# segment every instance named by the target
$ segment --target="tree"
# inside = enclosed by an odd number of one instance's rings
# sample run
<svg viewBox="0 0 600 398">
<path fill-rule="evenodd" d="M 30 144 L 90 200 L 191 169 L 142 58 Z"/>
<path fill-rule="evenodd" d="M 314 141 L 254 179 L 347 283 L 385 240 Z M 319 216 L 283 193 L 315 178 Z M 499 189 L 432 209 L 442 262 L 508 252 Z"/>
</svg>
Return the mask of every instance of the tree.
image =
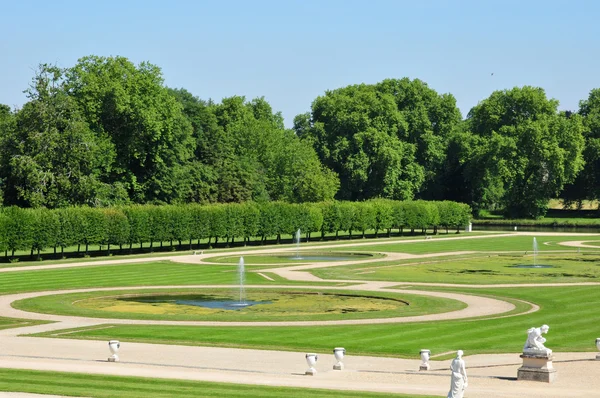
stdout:
<svg viewBox="0 0 600 398">
<path fill-rule="evenodd" d="M 184 115 L 180 104 L 164 85 L 160 68 L 147 62 L 143 62 L 137 66 L 124 57 L 108 57 L 88 56 L 80 59 L 76 65 L 67 71 L 65 85 L 71 96 L 75 99 L 92 131 L 101 136 L 107 136 L 114 145 L 116 153 L 115 161 L 109 177 L 111 181 L 118 181 L 125 185 L 131 199 L 138 203 L 154 201 L 161 202 L 170 202 L 182 197 L 181 187 L 177 178 L 179 170 L 193 157 L 194 145 L 191 125 Z"/>
<path fill-rule="evenodd" d="M 92 205 L 105 204 L 109 198 L 118 196 L 113 194 L 119 186 L 101 182 L 110 169 L 114 156 L 114 148 L 105 135 L 92 133 L 75 103 L 63 86 L 63 70 L 49 65 L 41 65 L 27 94 L 30 101 L 16 114 L 16 122 L 14 130 L 1 138 L 3 151 L 2 162 L 3 175 L 7 178 L 5 195 L 8 203 L 23 206 L 34 207 L 45 206 L 50 208 L 78 204 L 87 204 Z"/>
<path fill-rule="evenodd" d="M 110 256 L 110 245 L 119 245 L 119 247 L 128 242 L 130 235 L 130 227 L 128 219 L 124 212 L 122 210 L 114 208 L 110 208 L 108 209 L 103 209 L 104 223 L 106 229 L 103 244 L 107 245 L 107 252 Z"/>
<path fill-rule="evenodd" d="M 260 201 L 269 200 L 295 202 L 319 201 L 333 198 L 338 188 L 338 179 L 334 172 L 322 166 L 310 141 L 300 139 L 291 131 L 284 128 L 281 113 L 274 113 L 270 105 L 264 98 L 258 98 L 249 102 L 243 97 L 224 98 L 221 104 L 214 104 L 209 107 L 216 120 L 216 125 L 211 121 L 204 123 L 203 131 L 214 131 L 209 135 L 215 138 L 215 149 L 208 158 L 218 178 L 216 186 L 218 201 L 223 202 L 240 202 L 250 200 Z"/>
<path fill-rule="evenodd" d="M 420 188 L 424 178 L 423 167 L 416 163 L 416 145 L 407 141 L 408 124 L 399 110 L 392 94 L 379 92 L 376 86 L 363 85 L 351 86 L 327 92 L 313 102 L 310 129 L 306 124 L 305 116 L 301 116 L 296 119 L 297 134 L 310 140 L 324 165 L 339 175 L 340 187 L 337 198 L 347 200 L 362 200 L 380 196 L 392 199 L 410 199 Z"/>
<path fill-rule="evenodd" d="M 33 240 L 31 249 L 33 254 L 33 250 L 37 251 L 37 259 L 40 260 L 40 252 L 49 247 L 53 247 L 55 255 L 59 241 L 58 240 L 60 228 L 60 224 L 58 214 L 54 211 L 44 208 L 40 208 L 31 210 L 32 226 L 32 236 Z"/>
<path fill-rule="evenodd" d="M 471 170 L 480 170 L 479 175 L 471 175 L 471 184 L 482 187 L 478 196 L 482 205 L 492 205 L 489 197 L 499 197 L 499 203 L 509 217 L 539 217 L 546 214 L 548 199 L 558 196 L 565 184 L 572 182 L 583 166 L 584 160 L 582 154 L 584 142 L 583 134 L 584 128 L 581 116 L 561 114 L 557 111 L 558 101 L 547 98 L 543 88 L 525 87 L 495 92 L 471 110 L 468 116 L 468 122 L 472 133 L 482 138 L 478 143 L 477 154 L 471 161 Z"/>
<path fill-rule="evenodd" d="M 4 191 L 6 188 L 6 178 L 9 172 L 8 167 L 8 162 L 9 164 L 11 154 L 7 145 L 7 139 L 13 136 L 15 129 L 15 119 L 14 114 L 8 106 L 0 104 L 0 206 L 4 201 Z"/>
<path fill-rule="evenodd" d="M 585 172 L 581 172 L 573 183 L 567 186 L 563 192 L 562 197 L 567 206 L 573 203 L 577 203 L 580 207 L 584 199 L 595 200 L 600 198 L 600 89 L 592 89 L 587 99 L 580 102 L 580 108 L 578 114 L 583 117 L 585 146 L 583 152 L 583 156 L 585 163 Z M 566 112 L 565 117 L 569 118 L 574 116 L 572 113 Z"/>
<path fill-rule="evenodd" d="M 460 123 L 462 118 L 453 95 L 449 94 L 439 94 L 424 82 L 418 79 L 411 80 L 407 78 L 401 79 L 387 79 L 375 85 L 377 92 L 393 96 L 398 109 L 406 123 L 406 141 L 416 145 L 415 160 L 424 169 L 424 181 L 418 194 L 419 197 L 429 199 L 440 199 L 443 195 L 444 180 L 439 177 L 443 174 L 447 151 L 448 140 L 451 134 Z"/>
<path fill-rule="evenodd" d="M 130 251 L 132 248 L 133 244 L 140 244 L 140 248 L 143 248 L 143 243 L 151 240 L 151 214 L 148 206 L 135 205 L 135 206 L 124 207 L 123 212 L 127 218 L 129 227 L 129 235 L 128 240 Z"/>
<path fill-rule="evenodd" d="M 24 209 L 14 206 L 3 209 L 5 217 L 4 231 L 5 244 L 6 249 L 11 252 L 11 256 L 14 256 L 16 250 L 29 250 L 33 244 L 34 222 L 33 215 L 29 209 Z"/>
</svg>

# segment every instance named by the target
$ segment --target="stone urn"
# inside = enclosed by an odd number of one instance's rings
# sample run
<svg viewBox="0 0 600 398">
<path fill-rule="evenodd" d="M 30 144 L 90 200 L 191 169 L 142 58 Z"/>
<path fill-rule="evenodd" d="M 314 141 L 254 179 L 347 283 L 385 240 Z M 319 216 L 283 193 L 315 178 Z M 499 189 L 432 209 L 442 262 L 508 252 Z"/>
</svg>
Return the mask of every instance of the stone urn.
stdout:
<svg viewBox="0 0 600 398">
<path fill-rule="evenodd" d="M 344 366 L 342 361 L 345 355 L 346 350 L 341 347 L 337 347 L 333 349 L 334 356 L 337 362 L 333 367 L 334 370 L 343 370 Z"/>
<path fill-rule="evenodd" d="M 596 344 L 597 349 L 600 351 L 600 338 L 597 338 L 595 342 Z M 600 354 L 597 354 L 596 359 L 596 360 L 600 360 Z"/>
<path fill-rule="evenodd" d="M 420 371 L 425 371 L 430 369 L 429 361 L 431 355 L 431 351 L 427 349 L 421 349 L 420 354 L 421 360 L 422 362 L 419 368 Z"/>
<path fill-rule="evenodd" d="M 305 356 L 307 364 L 308 364 L 309 368 L 305 373 L 307 375 L 314 375 L 318 372 L 315 368 L 316 363 L 318 359 L 318 355 L 314 353 L 307 353 Z"/>
<path fill-rule="evenodd" d="M 108 358 L 109 363 L 110 362 L 115 362 L 119 361 L 119 357 L 118 357 L 117 353 L 120 347 L 120 342 L 117 340 L 111 340 L 108 342 L 109 348 L 110 352 L 111 350 L 112 356 Z"/>
</svg>

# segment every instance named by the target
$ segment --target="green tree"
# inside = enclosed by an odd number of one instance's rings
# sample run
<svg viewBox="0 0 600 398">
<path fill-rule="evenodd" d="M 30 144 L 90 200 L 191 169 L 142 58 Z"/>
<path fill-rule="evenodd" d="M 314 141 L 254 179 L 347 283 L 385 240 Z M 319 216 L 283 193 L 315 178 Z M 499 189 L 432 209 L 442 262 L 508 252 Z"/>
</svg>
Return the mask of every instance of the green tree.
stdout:
<svg viewBox="0 0 600 398">
<path fill-rule="evenodd" d="M 580 172 L 573 184 L 566 186 L 562 196 L 566 206 L 576 203 L 580 208 L 583 200 L 595 200 L 600 198 L 600 88 L 591 90 L 587 99 L 580 101 L 578 114 L 583 117 L 585 146 L 584 147 L 583 156 L 585 163 L 585 172 Z M 568 112 L 564 116 L 568 118 L 574 116 Z"/>
<path fill-rule="evenodd" d="M 62 207 L 75 204 L 98 205 L 118 196 L 118 184 L 113 185 L 101 182 L 110 169 L 114 156 L 114 148 L 105 135 L 92 133 L 74 101 L 64 87 L 63 70 L 53 66 L 41 65 L 27 93 L 29 100 L 16 115 L 16 124 L 14 130 L 1 138 L 2 150 L 2 168 L 7 181 L 6 199 L 12 204 L 30 207 Z"/>
<path fill-rule="evenodd" d="M 37 259 L 40 260 L 40 251 L 53 246 L 55 255 L 59 241 L 58 238 L 59 237 L 60 225 L 58 214 L 54 211 L 44 208 L 31 210 L 32 222 L 32 236 L 33 240 L 31 250 L 37 252 Z"/>
<path fill-rule="evenodd" d="M 120 248 L 129 241 L 130 235 L 130 227 L 128 219 L 126 215 L 122 210 L 114 208 L 110 208 L 108 209 L 103 209 L 104 223 L 106 227 L 106 235 L 105 233 L 103 244 L 107 245 L 107 252 L 110 256 L 110 249 L 111 245 L 118 245 Z"/>
<path fill-rule="evenodd" d="M 347 200 L 361 200 L 377 197 L 383 197 L 393 199 L 404 199 L 411 198 L 419 191 L 424 179 L 423 167 L 417 163 L 415 158 L 417 147 L 414 143 L 408 142 L 408 124 L 398 107 L 392 94 L 379 92 L 377 87 L 363 84 L 330 91 L 319 97 L 313 102 L 310 128 L 307 127 L 305 117 L 296 118 L 297 134 L 310 140 L 324 165 L 339 175 L 341 187 L 336 197 Z"/>
<path fill-rule="evenodd" d="M 417 196 L 428 199 L 440 199 L 443 195 L 444 180 L 440 178 L 443 174 L 447 153 L 447 148 L 450 135 L 461 122 L 462 116 L 456 104 L 456 99 L 450 94 L 439 94 L 424 82 L 418 79 L 411 80 L 407 78 L 401 79 L 387 79 L 375 85 L 377 92 L 391 95 L 395 100 L 398 110 L 406 122 L 406 141 L 416 146 L 415 160 L 424 169 L 424 181 Z"/>
<path fill-rule="evenodd" d="M 127 242 L 131 251 L 133 244 L 139 244 L 141 249 L 144 243 L 151 241 L 151 214 L 149 210 L 149 206 L 135 205 L 123 208 L 123 212 L 127 218 L 129 227 L 129 234 Z"/>
<path fill-rule="evenodd" d="M 11 256 L 14 256 L 16 250 L 28 250 L 32 247 L 34 239 L 34 223 L 33 214 L 28 209 L 24 209 L 14 206 L 3 209 L 3 214 L 6 216 L 4 229 L 6 242 L 5 246 L 7 250 L 11 252 Z"/>
<path fill-rule="evenodd" d="M 161 69 L 147 62 L 143 62 L 137 66 L 124 57 L 108 57 L 88 56 L 80 59 L 76 65 L 67 71 L 65 85 L 71 96 L 75 99 L 91 129 L 98 135 L 109 137 L 116 151 L 115 161 L 109 177 L 111 181 L 122 182 L 135 202 L 171 202 L 183 196 L 180 183 L 177 179 L 181 170 L 192 157 L 195 143 L 192 137 L 192 127 L 182 111 L 182 106 L 163 84 Z"/>
<path fill-rule="evenodd" d="M 547 209 L 548 200 L 558 195 L 567 183 L 573 182 L 578 172 L 582 169 L 584 162 L 582 154 L 584 143 L 583 133 L 584 128 L 581 116 L 560 114 L 557 110 L 558 101 L 547 98 L 543 89 L 526 86 L 521 88 L 494 92 L 490 97 L 480 103 L 469 112 L 468 121 L 472 133 L 480 137 L 475 157 L 471 161 L 470 170 L 479 170 L 478 175 L 471 176 L 471 185 L 482 187 L 476 199 L 482 206 L 492 206 L 491 198 L 499 198 L 499 206 L 505 209 L 506 214 L 511 217 L 539 217 L 544 215 Z"/>
</svg>

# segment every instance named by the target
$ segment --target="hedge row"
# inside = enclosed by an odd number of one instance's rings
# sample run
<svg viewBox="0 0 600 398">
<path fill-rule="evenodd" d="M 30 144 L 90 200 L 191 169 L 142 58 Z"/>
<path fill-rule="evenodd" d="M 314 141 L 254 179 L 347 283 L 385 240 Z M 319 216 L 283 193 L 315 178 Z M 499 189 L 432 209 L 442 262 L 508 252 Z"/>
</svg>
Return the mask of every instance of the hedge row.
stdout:
<svg viewBox="0 0 600 398">
<path fill-rule="evenodd" d="M 282 202 L 202 205 L 174 205 L 162 206 L 140 205 L 116 208 L 99 208 L 77 207 L 62 209 L 24 209 L 16 207 L 3 208 L 0 212 L 0 250 L 13 255 L 18 250 L 29 250 L 33 253 L 51 248 L 63 250 L 67 247 L 77 246 L 79 251 L 84 246 L 86 254 L 90 245 L 106 245 L 108 253 L 111 246 L 137 245 L 151 247 L 157 242 L 166 242 L 192 245 L 193 241 L 208 239 L 209 245 L 213 238 L 215 245 L 221 238 L 233 243 L 236 239 L 246 241 L 253 237 L 259 237 L 264 241 L 266 237 L 277 236 L 278 243 L 281 234 L 293 234 L 299 229 L 308 235 L 316 232 L 337 234 L 341 231 L 348 233 L 359 232 L 364 236 L 365 231 L 370 230 L 390 232 L 393 228 L 411 230 L 444 227 L 460 228 L 468 224 L 471 217 L 470 206 L 454 202 L 396 201 L 378 199 L 364 202 L 340 202 L 336 201 L 306 204 L 291 204 Z"/>
</svg>

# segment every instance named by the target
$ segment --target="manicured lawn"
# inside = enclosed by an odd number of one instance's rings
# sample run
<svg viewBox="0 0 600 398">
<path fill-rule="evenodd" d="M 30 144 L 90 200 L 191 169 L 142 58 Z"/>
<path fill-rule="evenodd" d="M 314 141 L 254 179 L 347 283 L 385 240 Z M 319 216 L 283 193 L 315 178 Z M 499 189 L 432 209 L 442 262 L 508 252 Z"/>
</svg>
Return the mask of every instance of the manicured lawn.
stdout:
<svg viewBox="0 0 600 398">
<path fill-rule="evenodd" d="M 32 291 L 100 287 L 175 285 L 224 284 L 237 284 L 237 266 L 231 265 L 213 265 L 185 264 L 166 261 L 156 261 L 154 262 L 117 265 L 101 265 L 84 267 L 53 269 L 46 269 L 31 271 L 24 270 L 4 273 L 0 273 L 0 294 Z M 270 281 L 259 275 L 249 271 L 259 268 L 247 267 L 246 284 L 279 284 L 282 280 Z"/>
<path fill-rule="evenodd" d="M 417 358 L 420 348 L 426 347 L 436 354 L 463 349 L 467 355 L 479 353 L 500 353 L 519 352 L 525 340 L 527 328 L 544 324 L 550 325 L 547 346 L 557 351 L 596 351 L 594 343 L 598 336 L 597 315 L 600 302 L 600 288 L 596 286 L 573 287 L 468 289 L 450 289 L 454 291 L 467 291 L 474 294 L 517 298 L 537 303 L 541 307 L 540 311 L 525 315 L 491 319 L 427 322 L 419 323 L 339 326 L 283 327 L 207 327 L 119 325 L 106 329 L 84 330 L 64 336 L 70 338 L 107 340 L 116 338 L 125 343 L 129 341 L 191 345 L 222 346 L 297 351 L 330 352 L 332 347 L 343 346 L 348 350 L 348 355 L 370 355 Z"/>
<path fill-rule="evenodd" d="M 133 301 L 131 296 L 124 300 L 118 296 L 141 295 L 147 297 L 152 294 L 165 296 L 165 290 L 119 291 L 82 293 L 46 296 L 18 301 L 12 306 L 26 311 L 90 317 L 156 320 L 205 321 L 294 321 L 378 318 L 412 316 L 453 311 L 464 308 L 465 304 L 460 301 L 415 295 L 378 292 L 335 291 L 326 289 L 312 290 L 295 290 L 290 288 L 273 290 L 247 289 L 246 296 L 248 301 L 267 302 L 271 304 L 249 306 L 236 310 L 213 309 L 189 305 L 178 305 L 170 303 L 141 303 Z M 186 294 L 178 299 L 202 299 L 212 301 L 236 301 L 239 297 L 233 289 L 186 290 L 180 289 L 172 294 Z"/>
<path fill-rule="evenodd" d="M 20 392 L 44 394 L 51 394 L 99 398 L 134 398 L 225 397 L 253 398 L 294 396 L 310 398 L 345 397 L 375 398 L 380 397 L 410 397 L 402 394 L 386 394 L 356 391 L 347 391 L 316 389 L 260 386 L 165 379 L 112 376 L 72 373 L 23 370 L 11 369 L 0 369 L 0 391 Z M 418 396 L 425 398 L 433 398 L 430 396 Z"/>
<path fill-rule="evenodd" d="M 447 256 L 383 263 L 361 264 L 315 269 L 311 271 L 314 275 L 326 279 L 377 280 L 411 282 L 476 284 L 524 283 L 581 282 L 600 281 L 600 252 L 587 254 L 542 252 L 536 256 L 535 264 L 539 266 L 552 266 L 552 268 L 517 268 L 521 266 L 529 267 L 534 265 L 534 258 L 530 251 L 528 255 L 518 254 L 504 254 Z"/>
<path fill-rule="evenodd" d="M 527 252 L 531 253 L 533 249 L 533 237 L 517 235 L 507 236 L 480 235 L 476 238 L 468 239 L 443 239 L 450 236 L 442 235 L 436 239 L 427 240 L 423 238 L 411 241 L 400 241 L 387 244 L 358 245 L 354 251 L 397 252 L 416 254 L 434 253 L 460 251 L 476 251 L 495 252 L 504 251 Z M 600 241 L 600 235 L 592 235 L 590 236 L 542 236 L 536 237 L 539 252 L 561 250 L 559 251 L 577 252 L 576 248 L 558 245 L 558 242 L 571 241 Z M 329 249 L 332 251 L 349 251 L 347 247 Z M 463 237 L 474 236 L 468 233 L 454 236 Z M 585 248 L 581 251 L 594 251 L 594 249 Z"/>
<path fill-rule="evenodd" d="M 33 326 L 34 325 L 46 323 L 45 321 L 26 320 L 10 318 L 0 318 L 0 329 L 5 329 L 19 327 Z"/>
<path fill-rule="evenodd" d="M 243 256 L 245 265 L 269 265 L 273 264 L 280 265 L 300 265 L 308 263 L 335 261 L 346 261 L 369 260 L 375 258 L 383 258 L 383 256 L 377 253 L 371 254 L 363 253 L 341 252 L 332 252 L 322 251 L 320 252 L 301 250 L 297 256 L 295 252 L 278 253 L 270 255 L 252 254 Z M 224 264 L 238 264 L 240 260 L 240 256 L 221 256 L 217 257 L 212 257 L 206 260 L 206 262 Z"/>
</svg>

